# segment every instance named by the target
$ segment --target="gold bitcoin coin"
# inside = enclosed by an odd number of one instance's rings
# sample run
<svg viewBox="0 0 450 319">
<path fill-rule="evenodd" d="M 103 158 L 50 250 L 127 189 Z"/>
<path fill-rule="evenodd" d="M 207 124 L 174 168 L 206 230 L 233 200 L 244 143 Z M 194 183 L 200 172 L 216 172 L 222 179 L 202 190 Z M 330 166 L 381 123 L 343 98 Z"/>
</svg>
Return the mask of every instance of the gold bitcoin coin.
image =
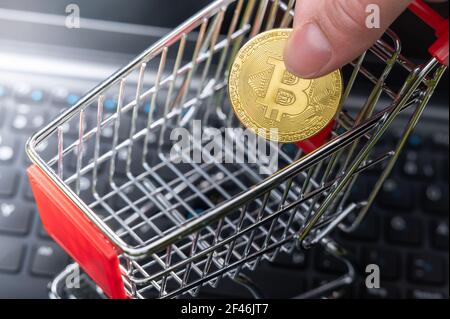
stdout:
<svg viewBox="0 0 450 319">
<path fill-rule="evenodd" d="M 276 29 L 259 34 L 244 45 L 238 53 L 231 68 L 228 85 L 230 100 L 235 113 L 244 126 L 268 139 L 284 143 L 289 143 L 304 140 L 317 134 L 333 120 L 339 107 L 343 89 L 343 80 L 339 70 L 325 76 L 313 80 L 299 78 L 286 70 L 283 58 L 283 51 L 292 29 Z"/>
</svg>

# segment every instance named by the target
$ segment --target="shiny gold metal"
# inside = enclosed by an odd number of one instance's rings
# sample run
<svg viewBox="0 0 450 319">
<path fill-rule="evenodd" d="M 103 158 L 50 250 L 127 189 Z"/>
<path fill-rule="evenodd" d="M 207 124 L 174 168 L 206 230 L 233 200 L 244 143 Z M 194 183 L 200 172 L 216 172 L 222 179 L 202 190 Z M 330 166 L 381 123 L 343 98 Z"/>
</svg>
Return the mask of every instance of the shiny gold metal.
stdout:
<svg viewBox="0 0 450 319">
<path fill-rule="evenodd" d="M 313 80 L 302 79 L 287 71 L 283 59 L 283 51 L 288 38 L 291 33 L 292 29 L 275 29 L 259 34 L 244 45 L 238 53 L 231 68 L 228 86 L 230 100 L 235 113 L 244 126 L 263 136 L 268 139 L 284 143 L 289 143 L 304 140 L 319 133 L 335 116 L 338 110 L 343 90 L 343 83 L 341 72 L 337 70 L 325 76 Z"/>
</svg>

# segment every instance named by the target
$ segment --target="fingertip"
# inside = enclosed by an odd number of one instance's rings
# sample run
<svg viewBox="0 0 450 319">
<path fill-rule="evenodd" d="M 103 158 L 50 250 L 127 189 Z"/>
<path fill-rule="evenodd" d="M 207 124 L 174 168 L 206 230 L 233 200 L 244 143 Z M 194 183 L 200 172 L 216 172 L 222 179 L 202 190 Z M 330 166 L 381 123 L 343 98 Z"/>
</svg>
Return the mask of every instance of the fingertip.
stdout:
<svg viewBox="0 0 450 319">
<path fill-rule="evenodd" d="M 313 23 L 307 23 L 305 25 L 295 28 L 287 42 L 287 43 L 284 53 L 285 64 L 288 71 L 302 78 L 315 78 L 324 74 L 327 67 L 332 58 L 332 47 L 326 36 L 322 31 L 319 26 Z"/>
</svg>

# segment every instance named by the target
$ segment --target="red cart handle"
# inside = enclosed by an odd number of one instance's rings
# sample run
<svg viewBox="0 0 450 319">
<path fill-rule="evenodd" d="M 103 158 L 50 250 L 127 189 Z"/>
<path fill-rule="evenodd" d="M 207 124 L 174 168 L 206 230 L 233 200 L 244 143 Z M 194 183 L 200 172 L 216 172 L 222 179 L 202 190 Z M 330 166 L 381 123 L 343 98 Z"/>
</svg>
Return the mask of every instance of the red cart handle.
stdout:
<svg viewBox="0 0 450 319">
<path fill-rule="evenodd" d="M 423 21 L 432 28 L 434 29 L 437 39 L 437 40 L 429 49 L 430 54 L 438 60 L 442 64 L 447 64 L 449 55 L 449 20 L 442 17 L 428 5 L 422 0 L 415 0 L 410 4 L 409 9 Z"/>
</svg>

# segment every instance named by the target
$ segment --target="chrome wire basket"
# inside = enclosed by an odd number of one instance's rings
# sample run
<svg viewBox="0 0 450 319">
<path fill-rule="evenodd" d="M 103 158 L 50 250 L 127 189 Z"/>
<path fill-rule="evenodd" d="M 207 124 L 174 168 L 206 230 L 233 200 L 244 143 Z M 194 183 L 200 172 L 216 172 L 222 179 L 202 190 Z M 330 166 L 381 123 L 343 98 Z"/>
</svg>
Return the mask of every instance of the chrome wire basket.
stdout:
<svg viewBox="0 0 450 319">
<path fill-rule="evenodd" d="M 288 27 L 292 24 L 294 1 L 262 0 L 217 0 L 140 55 L 87 94 L 78 103 L 31 137 L 27 145 L 27 152 L 33 163 L 28 172 L 43 223 L 49 233 L 81 266 L 109 298 L 170 298 L 189 295 L 196 296 L 203 285 L 216 286 L 223 277 L 238 278 L 243 271 L 253 270 L 262 260 L 273 260 L 280 251 L 289 252 L 296 247 L 306 250 L 318 244 L 346 263 L 349 272 L 331 283 L 306 293 L 302 297 L 315 296 L 319 292 L 334 290 L 353 281 L 354 270 L 344 251 L 329 235 L 335 229 L 350 233 L 360 224 L 396 161 L 446 68 L 434 58 L 424 65 L 415 65 L 402 55 L 400 40 L 391 30 L 360 58 L 343 68 L 345 87 L 342 103 L 328 139 L 313 150 L 291 145 L 258 140 L 270 155 L 258 158 L 252 151 L 249 136 L 237 137 L 234 129 L 241 126 L 233 113 L 227 95 L 228 70 L 238 50 L 248 39 L 265 30 Z M 389 150 L 383 142 L 384 133 L 397 121 L 401 112 L 408 118 L 395 148 Z M 352 195 L 361 175 L 374 175 L 370 196 L 356 200 Z M 189 148 L 181 148 L 171 134 L 177 127 L 189 132 Z M 46 142 L 59 145 L 56 155 L 40 151 Z M 366 89 L 367 99 L 356 99 L 353 93 L 355 87 Z M 229 154 L 243 153 L 244 162 L 228 160 Z M 219 155 L 210 153 L 216 141 L 222 141 Z M 211 132 L 219 139 L 206 139 L 203 135 Z M 106 98 L 115 102 L 105 104 Z M 68 133 L 75 130 L 75 137 Z"/>
</svg>

